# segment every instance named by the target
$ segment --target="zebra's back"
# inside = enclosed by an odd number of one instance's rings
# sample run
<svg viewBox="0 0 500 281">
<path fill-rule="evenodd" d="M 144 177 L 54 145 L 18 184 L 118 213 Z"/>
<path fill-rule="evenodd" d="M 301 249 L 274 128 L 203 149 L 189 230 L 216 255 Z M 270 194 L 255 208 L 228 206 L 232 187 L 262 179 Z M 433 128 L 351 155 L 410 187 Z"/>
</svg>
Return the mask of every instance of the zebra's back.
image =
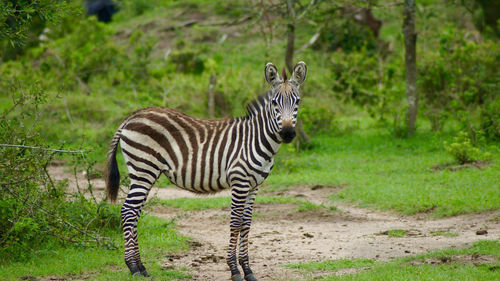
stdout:
<svg viewBox="0 0 500 281">
<path fill-rule="evenodd" d="M 120 143 L 130 174 L 141 174 L 145 178 L 149 178 L 149 182 L 153 183 L 162 171 L 172 183 L 182 188 L 199 193 L 208 193 L 215 192 L 229 187 L 226 176 L 228 165 L 231 161 L 230 157 L 237 158 L 235 154 L 231 154 L 237 146 L 234 142 L 234 138 L 238 135 L 234 119 L 220 119 L 210 120 L 192 117 L 174 109 L 151 107 L 136 111 L 127 118 L 120 127 Z"/>
</svg>

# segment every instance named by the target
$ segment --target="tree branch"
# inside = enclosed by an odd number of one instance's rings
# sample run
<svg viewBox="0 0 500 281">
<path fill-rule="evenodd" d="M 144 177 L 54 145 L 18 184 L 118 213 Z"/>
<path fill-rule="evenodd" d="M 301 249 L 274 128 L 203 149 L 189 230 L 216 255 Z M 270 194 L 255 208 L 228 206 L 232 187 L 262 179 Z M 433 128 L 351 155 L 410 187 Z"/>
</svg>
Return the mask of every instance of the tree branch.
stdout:
<svg viewBox="0 0 500 281">
<path fill-rule="evenodd" d="M 50 151 L 64 153 L 88 153 L 93 151 L 91 150 L 67 150 L 55 149 L 39 147 L 22 145 L 6 144 L 0 144 L 0 147 L 11 147 L 18 148 L 37 149 L 41 150 Z"/>
</svg>

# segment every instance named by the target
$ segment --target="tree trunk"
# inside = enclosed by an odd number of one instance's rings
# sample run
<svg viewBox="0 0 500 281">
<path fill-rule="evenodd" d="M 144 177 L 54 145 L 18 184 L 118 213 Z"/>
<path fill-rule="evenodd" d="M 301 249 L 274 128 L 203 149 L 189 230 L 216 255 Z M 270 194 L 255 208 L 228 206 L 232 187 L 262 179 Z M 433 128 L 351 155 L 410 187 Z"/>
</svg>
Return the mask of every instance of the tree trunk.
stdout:
<svg viewBox="0 0 500 281">
<path fill-rule="evenodd" d="M 295 11 L 294 4 L 295 6 L 294 0 L 287 0 L 288 14 L 289 21 L 287 27 L 287 41 L 285 57 L 285 63 L 289 73 L 293 73 L 293 61 L 294 51 L 295 29 Z"/>
<path fill-rule="evenodd" d="M 209 118 L 214 118 L 215 116 L 215 89 L 214 91 L 215 85 L 217 80 L 215 75 L 210 75 L 210 82 L 208 90 L 208 114 Z"/>
<path fill-rule="evenodd" d="M 408 131 L 408 136 L 412 136 L 415 131 L 415 125 L 417 116 L 418 100 L 418 96 L 416 84 L 417 67 L 416 66 L 416 45 L 417 35 L 415 31 L 415 0 L 404 0 L 404 18 L 403 29 L 405 48 L 405 66 L 406 88 L 407 106 L 408 106 L 406 114 L 406 124 Z"/>
<path fill-rule="evenodd" d="M 285 57 L 285 63 L 288 70 L 291 75 L 293 72 L 294 40 L 295 42 L 295 7 L 294 9 L 295 1 L 293 0 L 287 0 L 288 16 L 289 22 L 287 26 L 287 41 Z M 300 143 L 311 143 L 311 138 L 307 134 L 304 129 L 300 118 L 297 123 L 295 128 L 297 135 L 296 144 L 296 148 L 299 152 Z"/>
</svg>

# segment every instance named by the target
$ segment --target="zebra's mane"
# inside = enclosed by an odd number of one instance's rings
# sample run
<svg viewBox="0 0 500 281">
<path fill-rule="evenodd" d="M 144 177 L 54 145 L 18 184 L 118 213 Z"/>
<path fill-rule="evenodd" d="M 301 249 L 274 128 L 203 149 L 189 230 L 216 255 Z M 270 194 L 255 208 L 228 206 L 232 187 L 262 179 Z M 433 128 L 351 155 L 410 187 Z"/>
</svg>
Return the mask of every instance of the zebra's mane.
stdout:
<svg viewBox="0 0 500 281">
<path fill-rule="evenodd" d="M 273 92 L 269 90 L 259 96 L 248 103 L 246 106 L 247 115 L 244 117 L 247 118 L 254 116 L 257 112 L 259 112 L 262 107 L 269 101 L 272 93 Z"/>
</svg>

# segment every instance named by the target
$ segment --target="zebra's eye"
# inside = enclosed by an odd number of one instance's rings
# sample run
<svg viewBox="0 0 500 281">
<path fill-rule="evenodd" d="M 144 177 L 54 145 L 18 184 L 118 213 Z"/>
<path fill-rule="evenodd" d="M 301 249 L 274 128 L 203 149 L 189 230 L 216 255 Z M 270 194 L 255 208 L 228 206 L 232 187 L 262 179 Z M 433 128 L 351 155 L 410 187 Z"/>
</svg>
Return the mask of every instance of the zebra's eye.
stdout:
<svg viewBox="0 0 500 281">
<path fill-rule="evenodd" d="M 278 106 L 278 102 L 277 104 L 276 100 L 272 100 L 272 102 L 271 102 L 273 106 L 277 107 Z"/>
<path fill-rule="evenodd" d="M 298 107 L 301 103 L 301 99 L 297 99 L 296 104 Z"/>
</svg>

